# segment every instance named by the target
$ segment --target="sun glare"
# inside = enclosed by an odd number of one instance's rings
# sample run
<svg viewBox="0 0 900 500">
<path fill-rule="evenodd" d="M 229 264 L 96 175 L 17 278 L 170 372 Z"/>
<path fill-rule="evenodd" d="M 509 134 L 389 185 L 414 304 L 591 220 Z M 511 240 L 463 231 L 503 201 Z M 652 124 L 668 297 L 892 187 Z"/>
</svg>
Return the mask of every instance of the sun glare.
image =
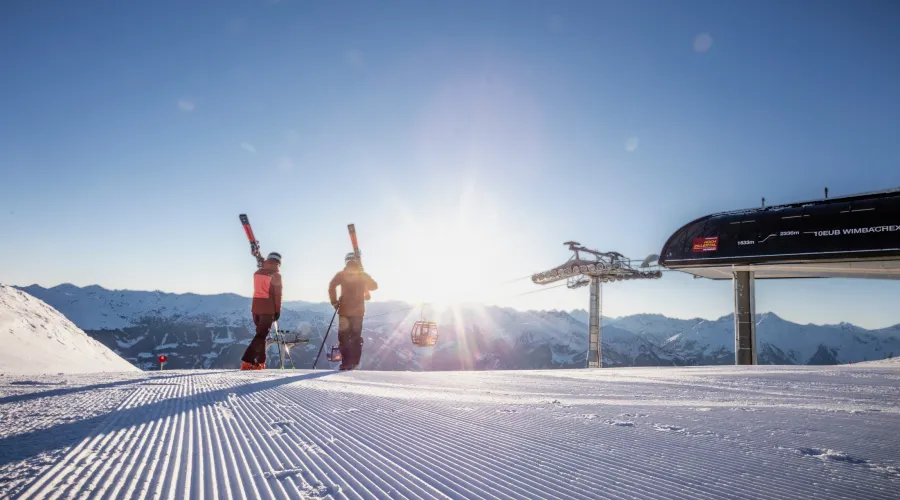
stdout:
<svg viewBox="0 0 900 500">
<path fill-rule="evenodd" d="M 490 288 L 500 280 L 509 279 L 509 267 L 516 265 L 507 258 L 511 252 L 507 246 L 510 239 L 493 204 L 485 197 L 466 192 L 453 204 L 430 212 L 408 210 L 399 220 L 406 221 L 395 229 L 395 238 L 402 243 L 395 247 L 402 249 L 395 255 L 397 259 L 390 270 L 392 279 L 397 285 L 396 293 L 409 303 L 426 304 L 426 312 L 438 315 L 458 304 L 468 302 L 479 302 L 490 294 Z"/>
<path fill-rule="evenodd" d="M 479 234 L 477 229 L 461 224 L 434 226 L 427 245 L 423 248 L 418 248 L 410 260 L 409 272 L 415 273 L 420 288 L 419 293 L 421 301 L 432 304 L 436 308 L 445 309 L 454 303 L 470 300 L 471 295 L 476 294 L 490 272 L 490 266 L 484 256 L 490 253 L 487 248 L 491 241 Z"/>
</svg>

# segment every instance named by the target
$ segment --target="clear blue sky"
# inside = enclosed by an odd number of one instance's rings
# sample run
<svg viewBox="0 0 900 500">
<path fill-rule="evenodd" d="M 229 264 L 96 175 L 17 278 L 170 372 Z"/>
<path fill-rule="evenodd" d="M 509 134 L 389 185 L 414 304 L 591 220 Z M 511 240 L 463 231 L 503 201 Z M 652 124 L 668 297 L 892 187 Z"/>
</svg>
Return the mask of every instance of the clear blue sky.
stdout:
<svg viewBox="0 0 900 500">
<path fill-rule="evenodd" d="M 349 249 L 346 223 L 357 223 L 367 268 L 383 286 L 374 298 L 419 301 L 486 300 L 518 308 L 586 308 L 588 292 L 560 290 L 509 298 L 536 287 L 526 280 L 499 287 L 494 284 L 557 265 L 567 258 L 566 239 L 640 258 L 658 250 L 673 231 L 694 217 L 729 209 L 817 198 L 825 185 L 836 195 L 900 186 L 900 31 L 900 3 L 886 1 L 632 2 L 336 2 L 241 0 L 161 2 L 3 2 L 0 6 L 0 215 L 0 281 L 16 284 L 98 284 L 110 288 L 249 294 L 254 266 L 236 215 L 247 211 L 265 250 L 282 251 L 288 299 L 325 300 L 327 283 Z M 900 283 L 836 280 L 759 283 L 757 307 L 799 322 L 852 322 L 874 328 L 900 322 Z M 605 314 L 655 312 L 680 317 L 716 317 L 732 311 L 731 284 L 669 275 L 663 281 L 605 286 Z"/>
</svg>

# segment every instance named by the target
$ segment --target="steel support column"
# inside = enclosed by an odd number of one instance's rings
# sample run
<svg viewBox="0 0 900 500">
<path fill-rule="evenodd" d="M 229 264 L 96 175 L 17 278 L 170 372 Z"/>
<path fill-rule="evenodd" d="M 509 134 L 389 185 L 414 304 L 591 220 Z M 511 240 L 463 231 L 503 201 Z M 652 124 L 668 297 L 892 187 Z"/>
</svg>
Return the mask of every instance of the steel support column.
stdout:
<svg viewBox="0 0 900 500">
<path fill-rule="evenodd" d="M 757 365 L 757 341 L 756 336 L 754 276 L 753 271 L 736 271 L 733 278 L 735 305 L 735 365 Z"/>
<path fill-rule="evenodd" d="M 602 367 L 601 337 L 600 322 L 600 281 L 598 277 L 591 277 L 590 292 L 590 308 L 589 331 L 589 343 L 587 355 L 587 368 L 598 368 Z"/>
</svg>

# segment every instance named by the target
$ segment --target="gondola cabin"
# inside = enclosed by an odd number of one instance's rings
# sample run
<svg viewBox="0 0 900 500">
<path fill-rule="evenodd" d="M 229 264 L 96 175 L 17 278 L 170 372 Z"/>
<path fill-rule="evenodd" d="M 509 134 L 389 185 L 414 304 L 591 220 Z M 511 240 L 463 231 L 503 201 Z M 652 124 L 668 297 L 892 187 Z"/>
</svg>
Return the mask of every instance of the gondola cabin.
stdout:
<svg viewBox="0 0 900 500">
<path fill-rule="evenodd" d="M 434 322 L 422 321 L 417 321 L 413 326 L 411 333 L 411 340 L 413 344 L 419 347 L 433 347 L 437 342 L 439 334 L 437 324 Z"/>
<path fill-rule="evenodd" d="M 329 362 L 338 362 L 342 361 L 342 356 L 340 350 L 339 345 L 332 345 L 329 351 L 328 350 L 327 358 Z"/>
</svg>

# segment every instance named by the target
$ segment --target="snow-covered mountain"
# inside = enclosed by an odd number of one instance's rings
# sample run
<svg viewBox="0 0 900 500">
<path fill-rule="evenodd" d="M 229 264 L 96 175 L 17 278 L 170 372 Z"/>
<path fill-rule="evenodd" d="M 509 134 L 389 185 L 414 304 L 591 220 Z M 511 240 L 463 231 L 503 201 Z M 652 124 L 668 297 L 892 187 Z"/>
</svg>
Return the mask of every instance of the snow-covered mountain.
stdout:
<svg viewBox="0 0 900 500">
<path fill-rule="evenodd" d="M 388 370 L 529 369 L 584 366 L 587 343 L 586 311 L 518 311 L 514 309 L 468 305 L 432 318 L 440 324 L 441 338 L 436 348 L 422 349 L 410 345 L 409 331 L 420 312 L 405 303 L 370 303 L 364 332 L 365 342 L 364 368 Z M 157 354 L 167 354 L 170 368 L 234 368 L 251 337 L 250 299 L 232 294 L 209 296 L 155 292 L 108 290 L 95 286 L 80 288 L 69 284 L 47 289 L 34 285 L 22 289 L 52 305 L 89 334 L 144 370 L 155 368 Z M 604 318 L 602 347 L 605 366 L 634 366 L 732 364 L 734 358 L 733 315 L 714 320 L 669 318 L 659 315 L 644 314 L 618 318 Z M 880 330 L 867 330 L 851 325 L 801 325 L 783 320 L 771 312 L 757 315 L 760 364 L 828 364 L 867 361 L 900 355 L 900 325 Z M 327 303 L 285 302 L 280 325 L 282 329 L 298 330 L 313 341 L 293 349 L 292 358 L 298 367 L 311 365 L 333 311 Z M 269 357 L 270 366 L 277 362 L 277 354 L 273 347 Z M 333 331 L 329 343 L 336 339 Z"/>
<path fill-rule="evenodd" d="M 126 361 L 99 342 L 89 336 L 56 310 L 34 297 L 13 287 L 0 284 L 0 344 L 2 348 L 0 359 L 0 372 L 18 374 L 61 373 L 118 372 L 137 371 L 134 365 Z"/>
<path fill-rule="evenodd" d="M 900 357 L 900 325 L 878 330 L 868 330 L 846 323 L 835 325 L 802 325 L 787 321 L 772 313 L 757 314 L 757 337 L 760 364 L 834 364 L 882 359 L 896 355 Z M 728 315 L 715 320 L 695 319 L 685 320 L 669 318 L 659 315 L 644 314 L 631 316 L 611 321 L 612 325 L 637 334 L 658 347 L 663 357 L 679 361 L 684 364 L 727 364 L 733 362 L 734 350 L 734 315 Z"/>
</svg>

